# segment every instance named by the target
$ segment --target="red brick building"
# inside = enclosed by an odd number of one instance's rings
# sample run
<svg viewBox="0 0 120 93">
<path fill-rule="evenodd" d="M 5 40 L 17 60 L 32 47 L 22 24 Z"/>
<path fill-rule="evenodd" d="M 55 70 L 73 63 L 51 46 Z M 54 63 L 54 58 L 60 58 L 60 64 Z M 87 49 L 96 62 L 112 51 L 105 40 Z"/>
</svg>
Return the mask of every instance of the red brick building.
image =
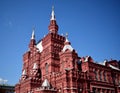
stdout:
<svg viewBox="0 0 120 93">
<path fill-rule="evenodd" d="M 73 48 L 68 40 L 67 35 L 66 37 L 58 34 L 58 26 L 55 19 L 54 10 L 52 10 L 52 12 L 49 27 L 48 25 L 49 32 L 46 36 L 41 39 L 38 43 L 36 43 L 34 31 L 34 28 L 33 31 L 32 36 L 29 45 L 29 49 L 23 56 L 23 63 L 22 74 L 19 83 L 16 84 L 15 89 L 16 93 L 120 93 L 120 66 L 118 61 L 114 60 L 107 61 L 106 59 L 103 63 L 104 64 L 95 63 L 91 56 L 81 57 L 79 57 L 77 53 Z"/>
</svg>

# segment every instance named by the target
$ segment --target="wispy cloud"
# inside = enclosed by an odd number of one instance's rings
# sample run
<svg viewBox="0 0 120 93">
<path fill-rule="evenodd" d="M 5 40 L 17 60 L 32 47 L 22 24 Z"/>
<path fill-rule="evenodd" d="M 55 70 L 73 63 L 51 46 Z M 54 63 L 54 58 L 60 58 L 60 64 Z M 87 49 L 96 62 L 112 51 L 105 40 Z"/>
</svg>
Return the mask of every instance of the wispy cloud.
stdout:
<svg viewBox="0 0 120 93">
<path fill-rule="evenodd" d="M 7 23 L 7 25 L 10 29 L 11 28 L 13 27 L 13 23 L 10 19 Z"/>
<path fill-rule="evenodd" d="M 13 26 L 13 20 L 11 19 L 6 18 L 5 20 L 4 18 L 3 25 L 8 28 L 12 28 Z"/>
<path fill-rule="evenodd" d="M 0 84 L 7 84 L 8 80 L 7 80 L 0 78 Z"/>
<path fill-rule="evenodd" d="M 9 21 L 8 24 L 10 27 L 13 25 L 12 21 Z"/>
</svg>

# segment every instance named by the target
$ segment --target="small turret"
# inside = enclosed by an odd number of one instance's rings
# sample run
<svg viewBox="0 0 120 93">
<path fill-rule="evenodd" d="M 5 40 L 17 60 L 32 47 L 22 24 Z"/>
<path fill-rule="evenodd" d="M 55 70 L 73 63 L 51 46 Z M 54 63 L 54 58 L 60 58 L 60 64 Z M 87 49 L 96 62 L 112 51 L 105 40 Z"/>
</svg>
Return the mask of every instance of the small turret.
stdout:
<svg viewBox="0 0 120 93">
<path fill-rule="evenodd" d="M 31 49 L 36 45 L 35 34 L 35 29 L 33 28 L 31 39 L 29 45 L 30 50 Z"/>
<path fill-rule="evenodd" d="M 50 32 L 50 33 L 54 33 L 57 34 L 58 32 L 58 26 L 56 22 L 54 10 L 54 7 L 52 7 L 52 11 L 51 15 L 50 24 L 48 27 L 48 28 Z"/>
<path fill-rule="evenodd" d="M 71 45 L 71 44 L 68 39 L 68 34 L 66 32 L 66 40 L 64 44 L 64 46 L 62 51 L 65 52 L 66 50 L 70 50 L 72 52 L 74 50 Z"/>
</svg>

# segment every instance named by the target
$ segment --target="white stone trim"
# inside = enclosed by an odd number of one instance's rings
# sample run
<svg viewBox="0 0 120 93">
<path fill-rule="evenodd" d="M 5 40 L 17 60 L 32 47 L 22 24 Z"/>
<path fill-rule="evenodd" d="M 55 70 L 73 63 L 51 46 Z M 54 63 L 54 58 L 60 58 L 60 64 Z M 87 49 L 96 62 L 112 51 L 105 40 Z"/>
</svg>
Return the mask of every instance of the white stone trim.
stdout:
<svg viewBox="0 0 120 93">
<path fill-rule="evenodd" d="M 114 66 L 109 64 L 109 67 L 113 68 L 111 69 L 119 70 L 120 72 L 120 69 Z"/>
<path fill-rule="evenodd" d="M 67 49 L 71 51 L 72 53 L 73 49 L 71 45 L 65 45 L 62 51 L 65 52 Z"/>
<path fill-rule="evenodd" d="M 69 88 L 67 87 L 62 89 L 65 89 L 63 90 L 68 89 L 76 89 L 78 88 L 74 87 Z"/>
<path fill-rule="evenodd" d="M 36 46 L 41 53 L 43 50 L 42 42 L 43 41 L 39 42 Z"/>
<path fill-rule="evenodd" d="M 42 87 L 46 87 L 50 88 L 50 85 L 47 79 L 46 78 L 42 84 Z"/>
<path fill-rule="evenodd" d="M 113 88 L 111 88 L 99 86 L 92 85 L 92 87 L 97 88 L 107 89 L 112 90 L 116 90 Z"/>
</svg>

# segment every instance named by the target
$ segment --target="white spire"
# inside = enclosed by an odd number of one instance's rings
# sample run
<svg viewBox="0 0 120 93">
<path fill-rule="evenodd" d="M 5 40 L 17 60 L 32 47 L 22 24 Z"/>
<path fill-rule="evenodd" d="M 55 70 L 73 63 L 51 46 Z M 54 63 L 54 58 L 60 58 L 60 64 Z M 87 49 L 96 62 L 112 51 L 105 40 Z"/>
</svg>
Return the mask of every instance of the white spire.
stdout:
<svg viewBox="0 0 120 93">
<path fill-rule="evenodd" d="M 35 39 L 35 28 L 33 28 L 32 35 L 31 39 Z"/>
<path fill-rule="evenodd" d="M 69 42 L 68 37 L 68 33 L 66 33 L 66 41 L 64 42 Z"/>
<path fill-rule="evenodd" d="M 52 6 L 52 11 L 51 16 L 51 20 L 55 20 L 55 15 L 54 10 L 54 6 Z"/>
</svg>

